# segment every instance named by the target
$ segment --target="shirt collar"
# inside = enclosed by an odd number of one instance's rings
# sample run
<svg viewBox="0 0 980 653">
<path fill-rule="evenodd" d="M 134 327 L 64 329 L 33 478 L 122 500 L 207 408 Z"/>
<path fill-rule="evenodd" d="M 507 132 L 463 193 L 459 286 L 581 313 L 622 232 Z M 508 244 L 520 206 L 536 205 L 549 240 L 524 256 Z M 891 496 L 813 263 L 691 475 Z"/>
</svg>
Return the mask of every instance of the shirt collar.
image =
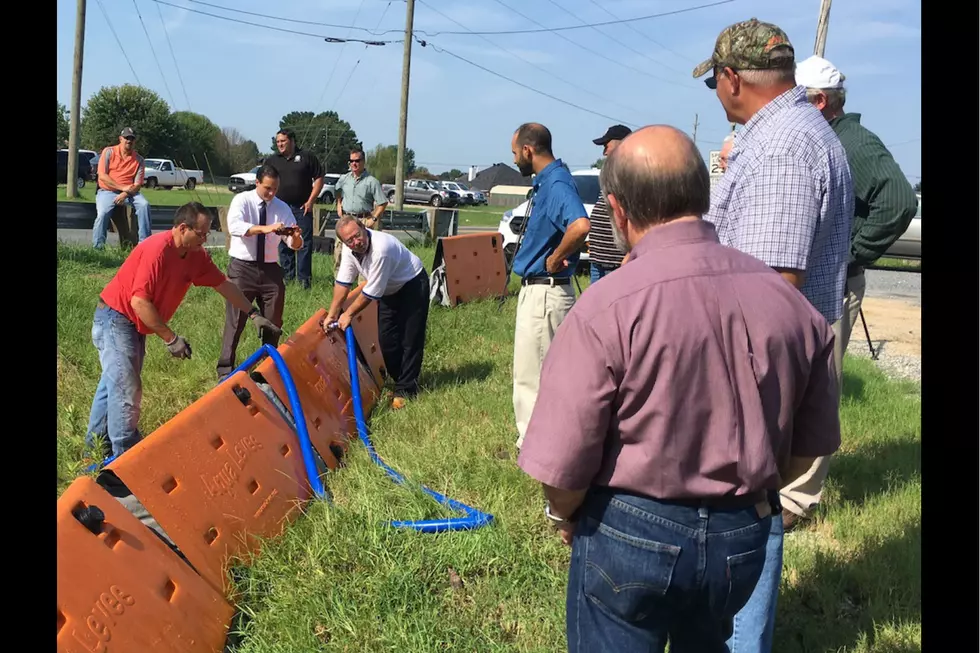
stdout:
<svg viewBox="0 0 980 653">
<path fill-rule="evenodd" d="M 829 123 L 832 126 L 841 122 L 854 122 L 860 124 L 861 113 L 845 113 L 830 120 Z"/>
<path fill-rule="evenodd" d="M 685 244 L 697 242 L 719 242 L 715 226 L 709 222 L 702 219 L 695 221 L 673 222 L 654 227 L 633 247 L 631 256 L 642 256 L 645 252 Z"/>
<path fill-rule="evenodd" d="M 561 159 L 555 159 L 552 163 L 548 164 L 541 172 L 536 175 L 532 186 L 537 190 L 542 183 L 547 180 L 554 171 L 563 166 Z"/>
</svg>

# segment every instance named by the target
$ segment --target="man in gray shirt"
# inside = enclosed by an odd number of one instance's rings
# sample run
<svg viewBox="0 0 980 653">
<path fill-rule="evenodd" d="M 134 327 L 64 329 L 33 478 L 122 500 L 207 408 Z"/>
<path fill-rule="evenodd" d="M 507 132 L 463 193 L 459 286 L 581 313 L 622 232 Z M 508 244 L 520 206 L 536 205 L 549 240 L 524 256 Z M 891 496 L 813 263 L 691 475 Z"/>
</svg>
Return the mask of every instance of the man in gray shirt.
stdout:
<svg viewBox="0 0 980 653">
<path fill-rule="evenodd" d="M 347 216 L 358 218 L 365 227 L 377 231 L 382 231 L 382 217 L 387 207 L 388 201 L 384 194 L 381 183 L 365 169 L 365 155 L 363 151 L 356 149 L 350 152 L 349 161 L 350 171 L 340 177 L 336 183 L 336 207 L 338 219 Z M 334 266 L 335 280 L 340 264 L 339 243 L 336 243 L 334 255 Z"/>
<path fill-rule="evenodd" d="M 572 547 L 566 602 L 566 622 L 569 652 L 663 650 L 668 638 L 672 653 L 725 651 L 735 614 L 747 601 L 761 573 L 778 487 L 809 467 L 815 457 L 834 453 L 840 443 L 832 328 L 813 306 L 764 262 L 720 244 L 714 226 L 700 218 L 709 206 L 710 182 L 706 166 L 692 140 L 673 127 L 646 127 L 627 137 L 605 163 L 601 175 L 616 238 L 631 254 L 630 263 L 596 282 L 602 292 L 585 292 L 566 316 L 545 357 L 537 399 L 518 460 L 520 467 L 545 486 L 546 513 Z"/>
</svg>

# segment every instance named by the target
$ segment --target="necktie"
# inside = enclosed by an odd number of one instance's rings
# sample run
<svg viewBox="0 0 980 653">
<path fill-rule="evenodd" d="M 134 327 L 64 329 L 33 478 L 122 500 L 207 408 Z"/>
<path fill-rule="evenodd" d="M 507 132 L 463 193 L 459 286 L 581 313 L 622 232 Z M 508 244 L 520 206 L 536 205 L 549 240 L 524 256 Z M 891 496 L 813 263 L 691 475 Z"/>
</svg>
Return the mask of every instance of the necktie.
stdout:
<svg viewBox="0 0 980 653">
<path fill-rule="evenodd" d="M 265 233 L 260 233 L 257 238 L 257 254 L 256 252 L 257 261 L 261 263 L 265 263 Z M 267 218 L 266 213 L 267 206 L 265 201 L 261 201 L 259 209 L 259 226 L 265 226 Z"/>
</svg>

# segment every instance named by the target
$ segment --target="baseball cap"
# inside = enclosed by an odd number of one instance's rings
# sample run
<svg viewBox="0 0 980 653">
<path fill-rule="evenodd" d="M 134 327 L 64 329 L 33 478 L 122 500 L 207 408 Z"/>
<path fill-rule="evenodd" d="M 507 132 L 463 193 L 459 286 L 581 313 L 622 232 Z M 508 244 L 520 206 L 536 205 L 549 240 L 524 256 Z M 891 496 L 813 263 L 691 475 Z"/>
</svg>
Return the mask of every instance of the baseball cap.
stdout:
<svg viewBox="0 0 980 653">
<path fill-rule="evenodd" d="M 610 141 L 615 140 L 622 140 L 631 134 L 631 130 L 627 127 L 623 125 L 615 125 L 609 128 L 608 128 L 604 135 L 599 138 L 593 140 L 593 143 L 597 145 L 604 145 Z"/>
<path fill-rule="evenodd" d="M 120 136 L 125 138 L 128 137 L 135 137 L 136 135 L 134 131 L 131 127 L 126 127 L 121 132 Z"/>
<path fill-rule="evenodd" d="M 693 71 L 693 78 L 700 78 L 718 66 L 729 67 L 735 70 L 767 70 L 793 67 L 795 52 L 785 32 L 774 24 L 762 22 L 755 18 L 731 25 L 723 30 L 718 37 L 711 57 L 697 66 Z M 715 88 L 715 78 L 714 76 L 704 81 L 709 88 Z"/>
<path fill-rule="evenodd" d="M 820 89 L 842 89 L 845 77 L 832 63 L 821 57 L 814 55 L 797 64 L 795 73 L 796 83 L 807 88 Z"/>
</svg>

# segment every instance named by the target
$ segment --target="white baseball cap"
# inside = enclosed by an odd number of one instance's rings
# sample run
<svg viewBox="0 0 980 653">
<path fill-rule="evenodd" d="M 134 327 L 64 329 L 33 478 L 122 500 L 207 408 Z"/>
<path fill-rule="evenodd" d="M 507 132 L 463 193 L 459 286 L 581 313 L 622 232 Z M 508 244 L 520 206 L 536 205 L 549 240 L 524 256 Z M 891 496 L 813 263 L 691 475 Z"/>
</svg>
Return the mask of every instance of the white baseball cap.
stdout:
<svg viewBox="0 0 980 653">
<path fill-rule="evenodd" d="M 824 58 L 814 55 L 796 64 L 795 75 L 796 83 L 807 88 L 820 89 L 842 89 L 845 77 L 836 67 Z"/>
</svg>

